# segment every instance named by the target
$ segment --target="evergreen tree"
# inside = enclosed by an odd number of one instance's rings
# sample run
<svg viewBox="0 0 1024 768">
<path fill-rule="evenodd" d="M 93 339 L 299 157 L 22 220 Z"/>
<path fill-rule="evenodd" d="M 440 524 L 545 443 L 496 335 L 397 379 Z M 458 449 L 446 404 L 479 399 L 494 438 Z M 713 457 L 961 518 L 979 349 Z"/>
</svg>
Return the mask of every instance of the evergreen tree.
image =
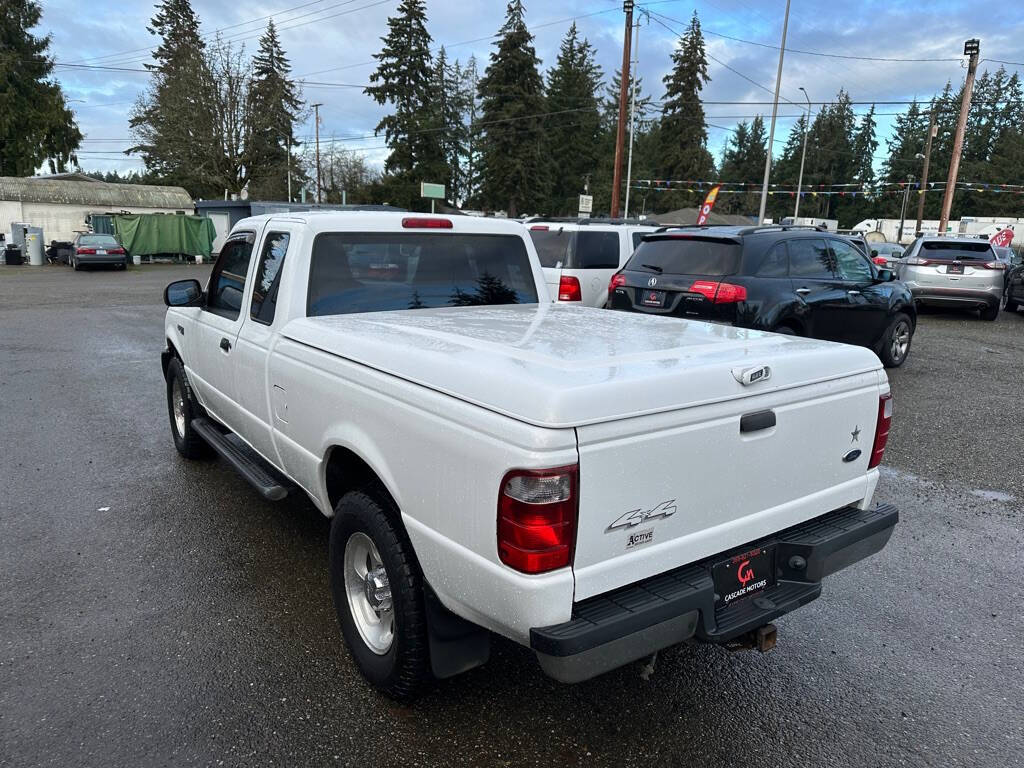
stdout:
<svg viewBox="0 0 1024 768">
<path fill-rule="evenodd" d="M 574 22 L 561 43 L 555 67 L 548 72 L 547 93 L 548 116 L 545 122 L 546 156 L 551 184 L 549 201 L 545 211 L 551 214 L 575 214 L 578 209 L 578 195 L 582 192 L 585 182 L 593 176 L 598 161 L 600 133 L 602 128 L 599 95 L 602 73 L 594 59 L 595 51 L 585 38 L 581 40 Z"/>
<path fill-rule="evenodd" d="M 459 165 L 459 181 L 457 185 L 458 199 L 464 205 L 476 205 L 480 179 L 479 163 L 480 159 L 478 133 L 476 126 L 478 106 L 478 70 L 475 56 L 471 56 L 465 65 L 458 74 L 459 104 L 463 129 L 464 143 Z"/>
<path fill-rule="evenodd" d="M 922 152 L 927 131 L 928 121 L 927 115 L 922 113 L 916 99 L 909 106 L 905 114 L 897 115 L 894 124 L 893 134 L 887 141 L 889 156 L 884 165 L 884 176 L 887 181 L 892 182 L 902 180 L 910 168 L 916 165 L 916 154 Z M 933 153 L 937 150 L 938 141 L 933 146 Z"/>
<path fill-rule="evenodd" d="M 433 95 L 429 105 L 434 112 L 430 130 L 435 131 L 439 155 L 420 165 L 424 180 L 444 184 L 449 199 L 457 204 L 462 193 L 461 186 L 460 161 L 464 150 L 466 129 L 463 121 L 460 88 L 461 72 L 457 62 L 450 66 L 443 46 L 434 61 L 433 82 Z"/>
<path fill-rule="evenodd" d="M 544 200 L 546 191 L 544 137 L 541 114 L 545 106 L 542 80 L 538 70 L 539 62 L 532 44 L 533 39 L 524 23 L 524 9 L 521 0 L 510 0 L 496 50 L 490 54 L 490 62 L 484 76 L 479 82 L 481 106 L 481 198 L 485 205 L 497 209 L 504 209 L 511 218 Z"/>
<path fill-rule="evenodd" d="M 698 17 L 694 11 L 690 24 L 672 54 L 673 70 L 664 79 L 666 90 L 664 98 L 664 111 L 660 126 L 662 155 L 662 177 L 672 179 L 709 179 L 713 172 L 713 159 L 707 149 L 707 135 L 704 110 L 700 100 L 700 94 L 705 84 L 709 81 L 704 41 Z"/>
<path fill-rule="evenodd" d="M 874 155 L 878 147 L 878 141 L 876 137 L 875 106 L 872 104 L 868 112 L 862 116 L 853 140 L 854 166 L 854 175 L 850 180 L 859 183 L 859 188 L 851 188 L 848 195 L 842 196 L 838 214 L 851 223 L 855 223 L 871 216 L 874 206 L 872 200 L 875 184 Z M 917 201 L 916 196 L 911 197 L 915 205 Z"/>
<path fill-rule="evenodd" d="M 199 22 L 188 0 L 162 0 L 148 28 L 149 33 L 161 39 L 152 56 L 157 63 L 145 65 L 152 73 L 150 88 L 136 103 L 131 112 L 129 126 L 138 143 L 126 152 L 141 154 L 148 172 L 164 182 L 183 186 L 196 197 L 217 197 L 223 190 L 215 178 L 219 151 L 214 145 L 216 121 L 213 91 L 216 87 L 205 53 L 206 46 L 199 33 Z"/>
<path fill-rule="evenodd" d="M 280 43 L 274 23 L 270 20 L 252 62 L 251 104 L 250 109 L 253 125 L 248 157 L 251 174 L 249 185 L 249 199 L 279 200 L 287 198 L 289 168 L 295 178 L 291 191 L 296 194 L 301 185 L 297 171 L 298 163 L 292 156 L 292 149 L 299 144 L 294 138 L 295 126 L 302 104 L 298 89 L 291 77 L 291 67 Z"/>
<path fill-rule="evenodd" d="M 4 23 L 0 28 L 0 176 L 31 176 L 44 161 L 48 161 L 51 172 L 63 172 L 69 162 L 78 162 L 74 152 L 79 148 L 82 137 L 59 84 L 49 79 L 53 69 L 53 61 L 48 54 L 51 36 L 38 37 L 29 32 L 40 23 L 41 7 L 32 0 L 5 0 L 3 4 Z"/>
<path fill-rule="evenodd" d="M 379 122 L 375 132 L 383 131 L 390 153 L 385 163 L 385 170 L 393 176 L 390 183 L 393 200 L 399 206 L 410 207 L 422 205 L 418 192 L 418 184 L 434 169 L 423 166 L 433 163 L 435 168 L 441 157 L 438 131 L 432 130 L 435 112 L 430 101 L 435 95 L 432 59 L 429 49 L 431 38 L 426 29 L 424 0 L 402 0 L 395 15 L 388 20 L 388 35 L 382 38 L 383 48 L 373 57 L 379 62 L 376 71 L 369 76 L 372 84 L 364 91 L 380 104 L 389 104 L 393 111 Z"/>
</svg>

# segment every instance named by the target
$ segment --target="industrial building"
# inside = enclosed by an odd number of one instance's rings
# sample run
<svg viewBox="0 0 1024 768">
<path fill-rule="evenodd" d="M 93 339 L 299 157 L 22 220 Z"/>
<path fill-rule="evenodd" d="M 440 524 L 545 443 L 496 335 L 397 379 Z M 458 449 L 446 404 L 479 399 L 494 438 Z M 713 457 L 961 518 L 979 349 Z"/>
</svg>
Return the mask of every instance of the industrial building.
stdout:
<svg viewBox="0 0 1024 768">
<path fill-rule="evenodd" d="M 80 174 L 60 174 L 55 176 L 22 178 L 12 177 L 0 177 L 0 231 L 10 236 L 10 227 L 14 222 L 41 228 L 45 242 L 72 240 L 76 233 L 88 230 L 87 217 L 93 214 L 126 213 L 144 213 L 191 214 L 194 209 L 192 199 L 182 187 L 109 183 Z"/>
</svg>

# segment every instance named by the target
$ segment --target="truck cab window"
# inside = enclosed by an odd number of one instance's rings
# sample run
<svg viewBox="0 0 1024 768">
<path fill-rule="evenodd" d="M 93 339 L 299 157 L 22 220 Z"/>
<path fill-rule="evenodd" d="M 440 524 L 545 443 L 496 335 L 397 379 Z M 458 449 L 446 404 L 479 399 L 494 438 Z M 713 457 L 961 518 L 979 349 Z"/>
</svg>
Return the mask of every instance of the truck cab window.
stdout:
<svg viewBox="0 0 1024 768">
<path fill-rule="evenodd" d="M 256 271 L 250 313 L 251 318 L 258 322 L 269 325 L 274 319 L 280 274 L 290 239 L 289 232 L 272 232 L 267 235 Z"/>
<path fill-rule="evenodd" d="M 232 319 L 237 319 L 240 313 L 253 244 L 249 238 L 237 238 L 227 241 L 222 248 L 210 278 L 205 309 Z"/>
</svg>

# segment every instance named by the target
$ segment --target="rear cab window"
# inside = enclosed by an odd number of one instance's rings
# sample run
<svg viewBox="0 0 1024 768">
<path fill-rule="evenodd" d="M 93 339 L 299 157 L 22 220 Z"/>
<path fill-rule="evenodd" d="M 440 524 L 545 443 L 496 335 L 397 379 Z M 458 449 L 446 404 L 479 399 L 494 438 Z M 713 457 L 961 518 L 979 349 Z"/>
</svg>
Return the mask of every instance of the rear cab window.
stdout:
<svg viewBox="0 0 1024 768">
<path fill-rule="evenodd" d="M 306 314 L 311 316 L 444 307 L 538 303 L 538 294 L 525 243 L 516 235 L 415 233 L 366 233 L 339 232 L 317 234 L 312 251 Z"/>
<path fill-rule="evenodd" d="M 736 274 L 739 266 L 742 246 L 736 241 L 704 237 L 656 236 L 649 236 L 639 246 L 628 262 L 627 269 L 647 272 L 688 275 L 721 276 Z"/>
</svg>

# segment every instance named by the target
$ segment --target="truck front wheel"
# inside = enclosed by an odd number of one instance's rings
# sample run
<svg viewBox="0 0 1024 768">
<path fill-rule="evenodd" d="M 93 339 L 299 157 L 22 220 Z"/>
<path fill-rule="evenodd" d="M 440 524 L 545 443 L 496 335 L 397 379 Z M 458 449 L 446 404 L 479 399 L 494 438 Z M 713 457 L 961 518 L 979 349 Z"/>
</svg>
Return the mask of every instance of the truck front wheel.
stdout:
<svg viewBox="0 0 1024 768">
<path fill-rule="evenodd" d="M 387 695 L 400 701 L 411 701 L 430 679 L 429 651 L 421 575 L 407 535 L 393 520 L 397 512 L 384 490 L 372 488 L 348 492 L 338 502 L 331 528 L 329 548 L 331 586 L 335 606 L 344 639 L 357 666 L 370 683 Z"/>
<path fill-rule="evenodd" d="M 177 357 L 173 357 L 168 364 L 166 375 L 168 408 L 171 431 L 176 449 L 184 458 L 195 459 L 208 457 L 211 453 L 210 447 L 193 429 L 191 423 L 193 418 L 202 415 L 201 408 L 195 400 L 188 382 L 183 365 Z"/>
</svg>

